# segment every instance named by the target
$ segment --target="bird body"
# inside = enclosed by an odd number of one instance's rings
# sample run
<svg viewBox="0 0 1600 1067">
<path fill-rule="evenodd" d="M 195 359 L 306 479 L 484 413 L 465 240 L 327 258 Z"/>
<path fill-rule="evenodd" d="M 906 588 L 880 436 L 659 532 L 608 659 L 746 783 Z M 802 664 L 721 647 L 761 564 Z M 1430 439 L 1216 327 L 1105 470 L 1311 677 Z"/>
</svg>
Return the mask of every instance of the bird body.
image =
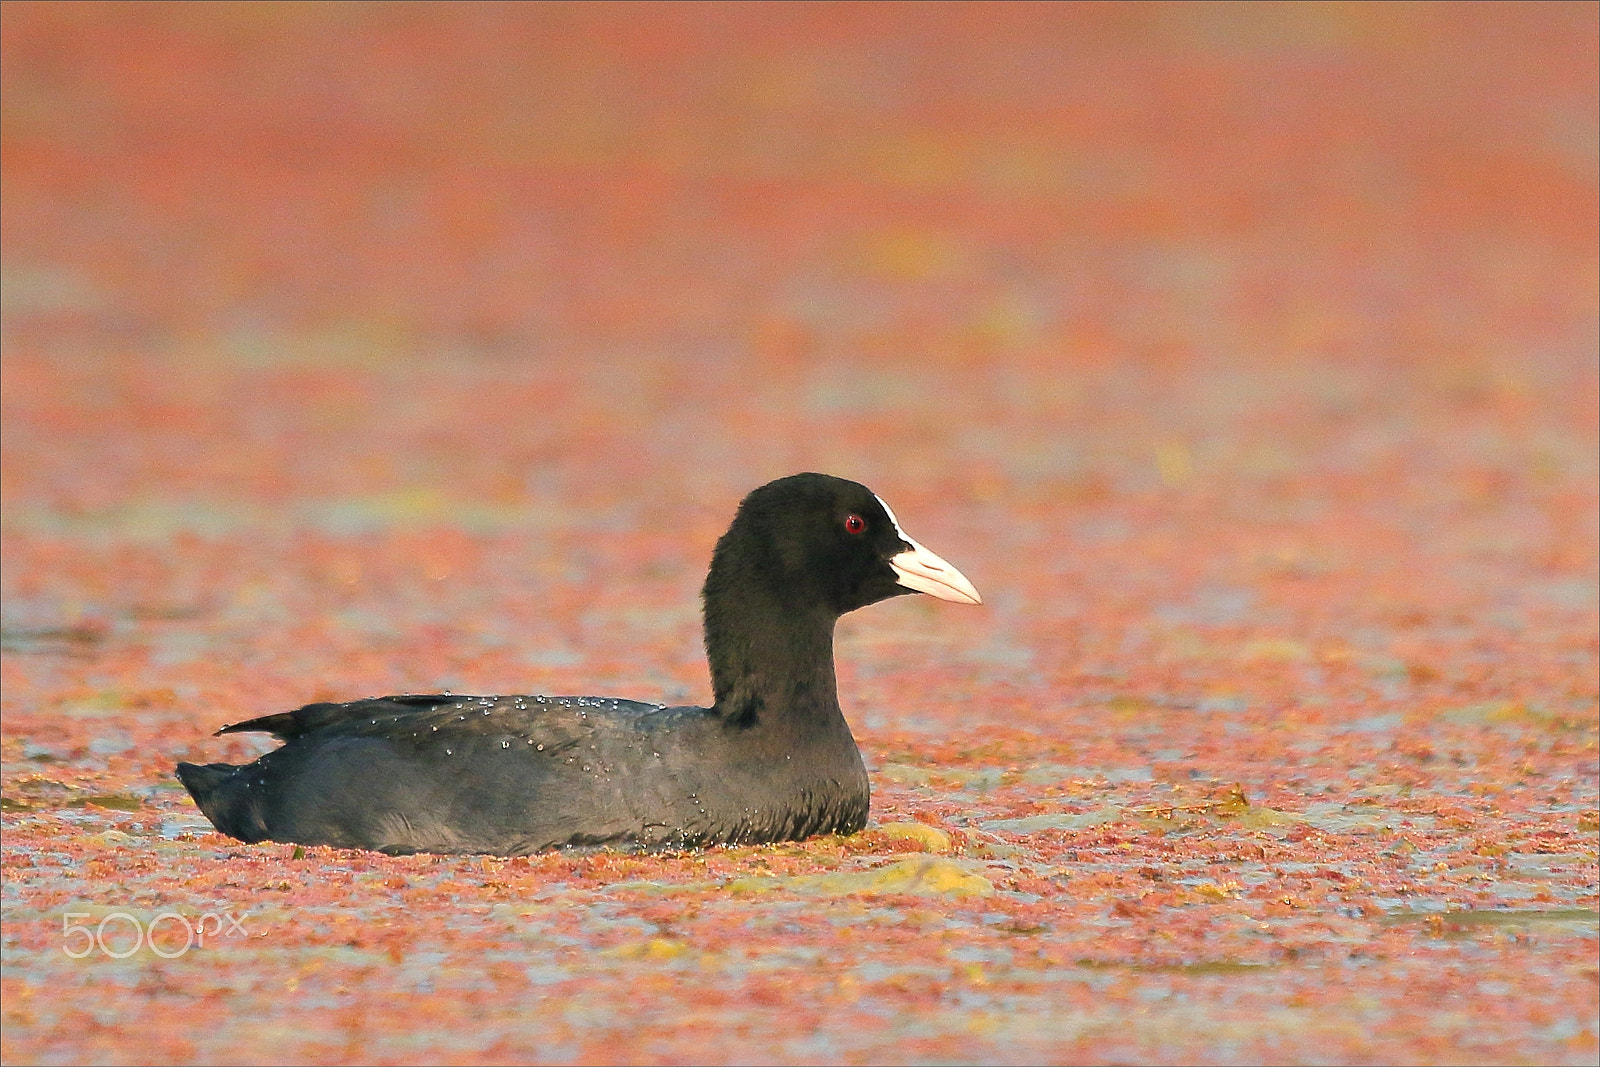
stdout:
<svg viewBox="0 0 1600 1067">
<path fill-rule="evenodd" d="M 562 847 L 599 846 L 670 848 L 801 839 L 819 833 L 852 833 L 866 826 L 870 795 L 867 773 L 837 697 L 832 649 L 834 623 L 843 612 L 918 589 L 958 602 L 980 603 L 976 590 L 958 571 L 905 535 L 887 506 L 862 485 L 816 473 L 772 481 L 748 495 L 716 549 L 703 592 L 706 645 L 715 699 L 710 707 L 674 706 L 596 697 L 405 695 L 311 705 L 224 727 L 219 733 L 267 731 L 285 743 L 248 765 L 179 763 L 176 773 L 217 829 L 246 842 L 268 840 L 384 851 L 515 855 Z"/>
</svg>

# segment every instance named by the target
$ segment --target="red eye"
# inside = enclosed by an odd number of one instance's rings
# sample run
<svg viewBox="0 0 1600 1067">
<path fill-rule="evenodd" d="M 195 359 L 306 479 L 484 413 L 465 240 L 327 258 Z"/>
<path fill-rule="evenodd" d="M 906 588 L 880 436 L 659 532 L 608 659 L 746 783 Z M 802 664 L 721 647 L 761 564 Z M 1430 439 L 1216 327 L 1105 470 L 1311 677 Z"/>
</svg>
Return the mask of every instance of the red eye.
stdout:
<svg viewBox="0 0 1600 1067">
<path fill-rule="evenodd" d="M 856 535 L 863 533 L 866 529 L 866 522 L 859 514 L 850 514 L 845 519 L 843 524 L 845 529 L 849 534 Z"/>
</svg>

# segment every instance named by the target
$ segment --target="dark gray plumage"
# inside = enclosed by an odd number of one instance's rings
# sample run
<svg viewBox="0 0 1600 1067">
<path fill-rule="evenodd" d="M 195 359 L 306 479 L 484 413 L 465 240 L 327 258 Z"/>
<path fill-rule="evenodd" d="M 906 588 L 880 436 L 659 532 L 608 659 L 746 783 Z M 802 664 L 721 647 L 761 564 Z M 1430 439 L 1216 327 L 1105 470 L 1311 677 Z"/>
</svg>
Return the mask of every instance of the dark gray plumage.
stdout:
<svg viewBox="0 0 1600 1067">
<path fill-rule="evenodd" d="M 818 474 L 798 474 L 750 492 L 716 548 L 703 592 L 706 648 L 716 700 L 710 708 L 674 707 L 595 697 L 405 695 L 309 706 L 228 726 L 218 732 L 265 731 L 286 743 L 247 765 L 179 763 L 176 774 L 218 830 L 247 842 L 268 840 L 384 851 L 513 855 L 570 846 L 680 847 L 799 839 L 818 833 L 859 831 L 867 822 L 870 783 L 838 701 L 832 652 L 834 624 L 847 611 L 916 589 L 957 602 L 979 603 L 978 593 L 959 572 L 906 536 L 885 504 L 861 484 Z"/>
</svg>

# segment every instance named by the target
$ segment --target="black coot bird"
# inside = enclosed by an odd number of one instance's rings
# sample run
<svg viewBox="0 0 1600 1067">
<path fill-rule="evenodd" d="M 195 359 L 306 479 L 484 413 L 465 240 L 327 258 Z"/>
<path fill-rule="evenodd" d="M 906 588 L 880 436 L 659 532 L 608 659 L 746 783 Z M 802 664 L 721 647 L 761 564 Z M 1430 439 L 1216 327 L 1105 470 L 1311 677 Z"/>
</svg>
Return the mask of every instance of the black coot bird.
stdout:
<svg viewBox="0 0 1600 1067">
<path fill-rule="evenodd" d="M 800 839 L 818 833 L 861 831 L 868 819 L 870 783 L 838 701 L 832 648 L 835 623 L 843 613 L 913 590 L 958 603 L 982 602 L 962 573 L 903 533 L 888 505 L 859 483 L 809 472 L 774 481 L 750 493 L 716 547 L 703 591 L 705 643 L 716 701 L 709 709 L 590 697 L 403 695 L 309 706 L 224 727 L 219 733 L 263 731 L 286 743 L 247 765 L 179 763 L 176 773 L 206 816 L 221 832 L 250 843 L 264 840 L 382 851 L 514 855 L 574 845 L 669 848 Z"/>
</svg>

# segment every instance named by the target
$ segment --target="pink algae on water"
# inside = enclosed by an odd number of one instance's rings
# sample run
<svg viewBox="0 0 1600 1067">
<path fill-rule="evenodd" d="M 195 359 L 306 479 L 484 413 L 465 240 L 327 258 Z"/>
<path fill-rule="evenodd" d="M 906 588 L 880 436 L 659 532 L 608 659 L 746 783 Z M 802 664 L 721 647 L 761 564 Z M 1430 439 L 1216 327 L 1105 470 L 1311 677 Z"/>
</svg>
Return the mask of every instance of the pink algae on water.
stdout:
<svg viewBox="0 0 1600 1067">
<path fill-rule="evenodd" d="M 4 348 L 0 442 L 4 923 L 0 1050 L 6 1062 L 1374 1062 L 1593 1063 L 1597 1052 L 1597 722 L 1596 21 L 1594 5 L 5 5 L 3 14 Z M 397 692 L 581 693 L 707 701 L 696 598 L 711 548 L 744 491 L 799 469 L 862 479 L 985 594 L 982 608 L 907 597 L 847 616 L 836 633 L 840 692 L 875 783 L 872 824 L 858 836 L 682 853 L 399 858 L 216 836 L 171 775 L 178 760 L 250 761 L 272 742 L 215 728 L 310 701 Z"/>
</svg>

